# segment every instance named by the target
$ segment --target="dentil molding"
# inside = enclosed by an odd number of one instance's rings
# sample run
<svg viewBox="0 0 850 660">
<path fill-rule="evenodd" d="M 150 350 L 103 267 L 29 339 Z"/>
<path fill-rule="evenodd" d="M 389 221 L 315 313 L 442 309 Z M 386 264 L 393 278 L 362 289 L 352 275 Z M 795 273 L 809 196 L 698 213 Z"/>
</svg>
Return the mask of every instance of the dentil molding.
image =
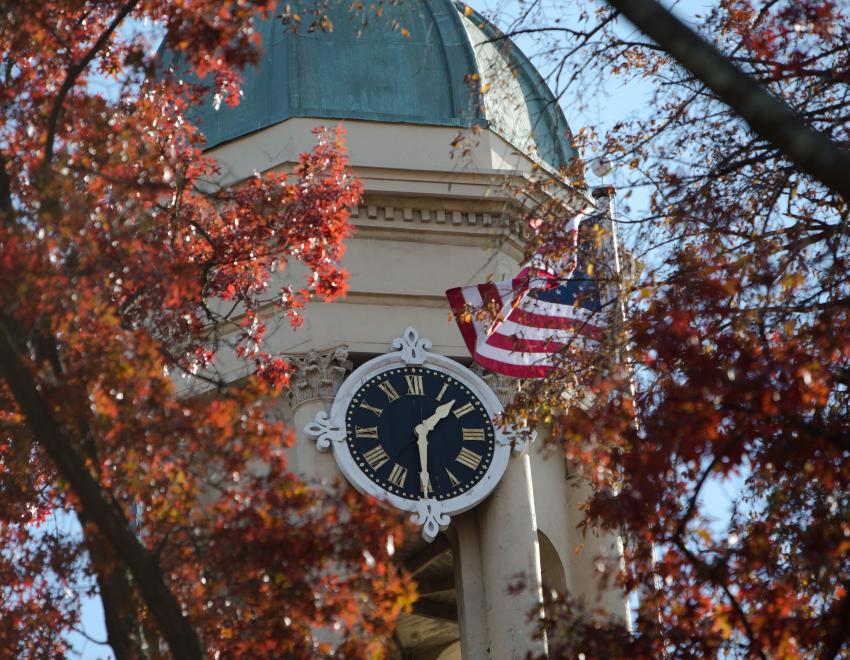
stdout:
<svg viewBox="0 0 850 660">
<path fill-rule="evenodd" d="M 368 219 L 402 224 L 407 223 L 457 226 L 506 227 L 510 226 L 509 217 L 505 214 L 497 214 L 486 212 L 475 212 L 464 210 L 449 210 L 408 206 L 399 207 L 382 204 L 367 204 L 352 208 L 350 212 L 352 218 Z"/>
</svg>

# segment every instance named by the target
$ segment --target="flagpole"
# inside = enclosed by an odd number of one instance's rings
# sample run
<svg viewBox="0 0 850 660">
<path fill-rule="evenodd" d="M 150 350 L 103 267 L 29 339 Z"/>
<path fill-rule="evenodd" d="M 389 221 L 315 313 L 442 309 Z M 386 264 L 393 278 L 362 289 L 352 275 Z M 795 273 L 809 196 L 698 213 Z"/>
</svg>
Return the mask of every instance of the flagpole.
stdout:
<svg viewBox="0 0 850 660">
<path fill-rule="evenodd" d="M 613 185 L 603 185 L 594 188 L 591 193 L 596 203 L 596 207 L 604 233 L 601 253 L 603 257 L 602 262 L 608 272 L 608 283 L 606 287 L 606 296 L 608 303 L 616 300 L 617 308 L 616 321 L 620 329 L 624 328 L 626 320 L 626 309 L 622 293 L 621 280 L 622 274 L 615 214 L 614 201 L 617 192 Z M 622 357 L 618 349 L 616 356 L 618 360 Z M 629 382 L 634 385 L 632 377 Z"/>
<path fill-rule="evenodd" d="M 616 230 L 614 203 L 616 188 L 611 184 L 598 186 L 592 189 L 591 195 L 595 202 L 598 221 L 603 230 L 602 243 L 598 252 L 603 271 L 597 275 L 600 283 L 604 282 L 605 299 L 603 305 L 603 309 L 610 303 L 614 303 L 616 307 L 610 327 L 617 335 L 624 331 L 626 319 L 624 303 L 620 283 L 621 270 L 618 241 Z M 591 165 L 595 175 L 603 177 L 611 171 L 610 161 L 598 159 Z M 616 536 L 620 557 L 620 569 L 625 571 L 625 550 L 622 533 Z M 631 604 L 627 596 L 625 604 L 627 629 L 633 633 L 633 616 Z M 634 400 L 636 392 L 633 374 L 630 369 L 628 378 L 630 394 Z M 619 343 L 615 343 L 613 359 L 620 364 L 623 360 L 623 355 L 619 348 Z"/>
<path fill-rule="evenodd" d="M 640 421 L 638 408 L 636 404 L 637 394 L 637 385 L 634 365 L 628 356 L 631 346 L 631 341 L 627 331 L 627 315 L 622 280 L 622 273 L 614 203 L 617 189 L 612 185 L 602 185 L 593 189 L 591 193 L 597 205 L 597 211 L 601 217 L 601 223 L 605 232 L 603 240 L 602 254 L 610 257 L 611 275 L 606 293 L 607 299 L 613 302 L 616 297 L 616 323 L 612 325 L 619 330 L 625 341 L 617 344 L 614 358 L 625 365 L 628 372 L 628 383 L 630 396 L 635 404 L 634 411 L 634 426 L 639 437 L 643 437 L 645 433 Z M 663 591 L 663 581 L 657 570 L 656 545 L 652 542 L 649 549 L 653 573 L 653 586 L 657 592 Z M 603 176 L 611 172 L 610 162 L 601 160 L 602 166 L 593 165 L 593 172 L 599 176 Z M 626 605 L 628 629 L 633 632 L 631 605 L 627 600 Z M 624 548 L 621 547 L 621 568 L 625 570 Z M 662 624 L 662 617 L 659 609 L 658 620 Z M 609 259 L 602 259 L 607 268 Z M 667 657 L 666 648 L 662 657 Z M 622 535 L 618 539 L 622 544 Z"/>
</svg>

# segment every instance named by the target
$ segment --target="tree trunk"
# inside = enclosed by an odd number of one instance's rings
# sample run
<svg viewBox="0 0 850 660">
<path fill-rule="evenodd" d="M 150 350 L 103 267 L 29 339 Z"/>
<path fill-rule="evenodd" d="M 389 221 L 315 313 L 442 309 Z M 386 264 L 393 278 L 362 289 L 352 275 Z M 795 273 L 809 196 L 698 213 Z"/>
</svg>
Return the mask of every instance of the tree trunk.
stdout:
<svg viewBox="0 0 850 660">
<path fill-rule="evenodd" d="M 197 634 L 168 585 L 156 558 L 145 548 L 130 528 L 124 514 L 116 504 L 109 500 L 98 482 L 89 471 L 84 461 L 53 416 L 51 408 L 42 397 L 39 388 L 17 350 L 13 325 L 5 315 L 0 314 L 0 372 L 24 415 L 36 441 L 41 444 L 79 500 L 81 508 L 112 546 L 116 554 L 127 567 L 144 602 L 154 618 L 174 657 L 187 660 L 201 659 L 203 655 Z"/>
</svg>

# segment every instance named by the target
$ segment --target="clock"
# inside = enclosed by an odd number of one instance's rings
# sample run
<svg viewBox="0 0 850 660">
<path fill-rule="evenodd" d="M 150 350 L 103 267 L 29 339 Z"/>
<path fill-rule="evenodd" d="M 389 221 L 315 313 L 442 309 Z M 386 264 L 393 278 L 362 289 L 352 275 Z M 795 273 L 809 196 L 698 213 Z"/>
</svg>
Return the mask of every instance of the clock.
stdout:
<svg viewBox="0 0 850 660">
<path fill-rule="evenodd" d="M 347 407 L 345 422 L 347 446 L 359 469 L 373 482 L 386 492 L 411 500 L 432 497 L 440 501 L 459 496 L 468 491 L 483 478 L 492 462 L 496 445 L 493 423 L 485 405 L 466 382 L 444 371 L 424 366 L 406 365 L 381 371 L 358 387 Z"/>
<path fill-rule="evenodd" d="M 360 492 L 374 496 L 390 505 L 413 513 L 412 521 L 422 526 L 423 537 L 430 542 L 450 523 L 450 517 L 475 506 L 490 494 L 506 470 L 511 450 L 521 452 L 527 439 L 511 429 L 503 429 L 495 422 L 503 410 L 498 398 L 478 376 L 456 361 L 430 352 L 431 342 L 419 336 L 415 329 L 409 327 L 402 336 L 393 342 L 394 351 L 369 360 L 352 373 L 341 386 L 328 413 L 320 412 L 304 431 L 316 438 L 319 451 L 331 450 L 343 475 Z"/>
</svg>

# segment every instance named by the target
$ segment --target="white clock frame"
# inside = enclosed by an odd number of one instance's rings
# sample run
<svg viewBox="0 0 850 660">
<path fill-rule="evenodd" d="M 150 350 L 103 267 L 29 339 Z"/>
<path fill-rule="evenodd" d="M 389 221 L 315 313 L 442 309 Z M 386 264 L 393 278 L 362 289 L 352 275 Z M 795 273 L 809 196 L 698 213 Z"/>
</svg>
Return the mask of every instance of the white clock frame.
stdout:
<svg viewBox="0 0 850 660">
<path fill-rule="evenodd" d="M 399 509 L 412 512 L 412 523 L 422 526 L 423 539 L 430 542 L 449 525 L 451 516 L 467 511 L 485 499 L 494 489 L 506 471 L 511 451 L 521 454 L 534 433 L 519 434 L 514 428 L 503 429 L 495 423 L 504 410 L 495 394 L 481 378 L 461 364 L 447 357 L 431 352 L 432 342 L 420 336 L 414 328 L 408 327 L 402 335 L 391 343 L 395 351 L 373 358 L 356 369 L 342 384 L 334 399 L 330 413 L 322 411 L 303 429 L 307 435 L 315 438 L 318 451 L 326 452 L 331 449 L 340 470 L 351 485 L 361 493 L 370 495 Z M 346 441 L 345 415 L 351 401 L 362 385 L 377 375 L 391 369 L 411 365 L 422 365 L 453 377 L 467 386 L 481 401 L 494 427 L 495 441 L 493 458 L 483 477 L 467 491 L 457 496 L 440 500 L 433 498 L 408 499 L 389 492 L 373 481 L 357 466 Z"/>
</svg>

